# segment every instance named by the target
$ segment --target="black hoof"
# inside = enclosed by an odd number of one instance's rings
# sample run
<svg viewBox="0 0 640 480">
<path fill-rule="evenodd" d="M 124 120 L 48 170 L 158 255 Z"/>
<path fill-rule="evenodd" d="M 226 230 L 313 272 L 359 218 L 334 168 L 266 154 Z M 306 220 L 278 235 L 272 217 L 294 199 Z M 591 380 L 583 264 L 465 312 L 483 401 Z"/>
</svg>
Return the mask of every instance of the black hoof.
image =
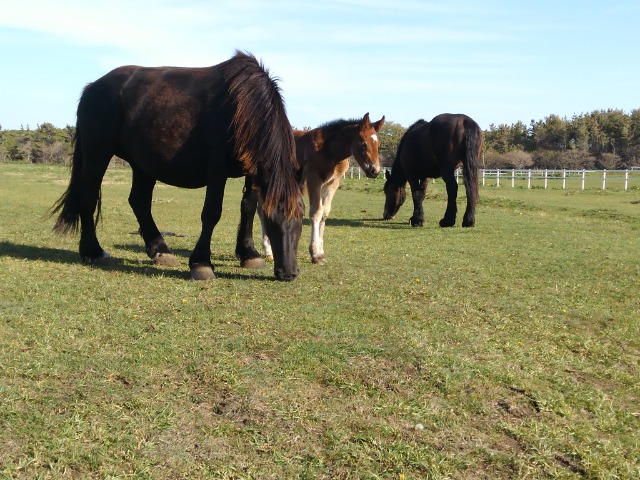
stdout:
<svg viewBox="0 0 640 480">
<path fill-rule="evenodd" d="M 446 228 L 451 227 L 453 227 L 455 224 L 455 220 L 451 221 L 451 220 L 442 219 L 439 223 L 440 227 Z"/>
</svg>

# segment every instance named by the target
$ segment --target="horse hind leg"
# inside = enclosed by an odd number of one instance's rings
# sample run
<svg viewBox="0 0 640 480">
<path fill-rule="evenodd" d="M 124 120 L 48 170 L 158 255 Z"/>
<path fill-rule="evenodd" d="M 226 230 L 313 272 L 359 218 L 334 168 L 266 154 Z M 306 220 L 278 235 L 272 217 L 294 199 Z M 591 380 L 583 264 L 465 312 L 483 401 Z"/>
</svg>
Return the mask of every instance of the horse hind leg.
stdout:
<svg viewBox="0 0 640 480">
<path fill-rule="evenodd" d="M 478 199 L 478 190 L 477 181 L 474 186 L 473 180 L 467 178 L 468 176 L 465 171 L 464 180 L 467 199 L 466 208 L 463 218 L 462 227 L 475 227 L 475 216 L 476 206 Z"/>
<path fill-rule="evenodd" d="M 462 227 L 475 227 L 475 219 L 476 201 L 473 197 L 473 195 L 468 187 L 466 188 L 467 195 L 467 200 L 466 209 L 464 214 L 462 223 Z"/>
<path fill-rule="evenodd" d="M 95 265 L 108 265 L 112 262 L 110 255 L 101 247 L 96 234 L 96 227 L 101 215 L 101 184 L 111 157 L 106 155 L 96 155 L 89 157 L 84 153 L 83 158 L 80 177 L 80 182 L 78 195 L 79 201 L 80 234 L 79 251 L 81 258 L 84 263 Z M 99 158 L 96 162 L 90 163 L 85 160 L 87 158 Z"/>
<path fill-rule="evenodd" d="M 144 241 L 147 254 L 153 261 L 157 265 L 173 267 L 179 265 L 179 261 L 166 244 L 164 239 L 157 227 L 152 216 L 151 211 L 152 199 L 153 191 L 156 181 L 152 178 L 148 176 L 137 167 L 132 166 L 133 175 L 132 182 L 132 186 L 128 200 L 140 227 L 140 233 Z"/>
<path fill-rule="evenodd" d="M 443 175 L 443 179 L 446 185 L 447 197 L 447 207 L 444 216 L 438 224 L 442 227 L 451 227 L 455 225 L 457 213 L 457 199 L 458 185 L 453 171 Z"/>
</svg>

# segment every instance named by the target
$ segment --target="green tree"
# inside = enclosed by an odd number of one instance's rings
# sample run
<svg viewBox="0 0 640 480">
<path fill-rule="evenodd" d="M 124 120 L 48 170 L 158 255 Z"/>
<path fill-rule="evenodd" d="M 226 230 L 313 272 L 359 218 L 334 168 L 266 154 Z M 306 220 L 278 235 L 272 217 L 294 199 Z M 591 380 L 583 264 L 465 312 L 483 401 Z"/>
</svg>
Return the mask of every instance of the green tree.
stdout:
<svg viewBox="0 0 640 480">
<path fill-rule="evenodd" d="M 569 136 L 569 121 L 553 114 L 544 119 L 544 121 L 539 121 L 532 125 L 532 133 L 535 149 L 542 150 L 563 151 L 567 149 Z"/>
<path fill-rule="evenodd" d="M 379 149 L 379 153 L 382 157 L 381 163 L 384 166 L 390 167 L 394 161 L 398 146 L 402 137 L 406 131 L 406 128 L 399 124 L 392 121 L 386 121 L 378 134 L 380 142 Z"/>
<path fill-rule="evenodd" d="M 623 153 L 628 144 L 629 127 L 630 123 L 630 117 L 625 114 L 622 110 L 608 110 L 603 113 L 601 127 L 606 139 L 610 153 L 616 155 L 620 153 Z"/>
</svg>

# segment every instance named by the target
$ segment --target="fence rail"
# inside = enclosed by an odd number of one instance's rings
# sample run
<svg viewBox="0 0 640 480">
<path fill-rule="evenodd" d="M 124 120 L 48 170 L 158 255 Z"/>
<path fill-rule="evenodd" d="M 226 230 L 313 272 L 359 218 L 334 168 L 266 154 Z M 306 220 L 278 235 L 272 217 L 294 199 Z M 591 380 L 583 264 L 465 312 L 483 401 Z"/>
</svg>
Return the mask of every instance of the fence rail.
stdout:
<svg viewBox="0 0 640 480">
<path fill-rule="evenodd" d="M 504 186 L 534 188 L 559 188 L 563 189 L 572 188 L 578 188 L 582 190 L 589 188 L 596 188 L 604 190 L 608 188 L 616 188 L 626 190 L 630 188 L 640 188 L 640 170 L 634 168 L 623 170 L 556 170 L 546 169 L 542 170 L 486 169 L 479 169 L 479 180 L 483 186 Z M 366 178 L 364 172 L 358 167 L 352 166 L 344 173 L 343 178 Z M 463 170 L 459 169 L 455 171 L 456 181 L 460 182 Z M 379 177 L 384 179 L 384 172 L 392 170 L 389 168 L 383 168 Z"/>
</svg>

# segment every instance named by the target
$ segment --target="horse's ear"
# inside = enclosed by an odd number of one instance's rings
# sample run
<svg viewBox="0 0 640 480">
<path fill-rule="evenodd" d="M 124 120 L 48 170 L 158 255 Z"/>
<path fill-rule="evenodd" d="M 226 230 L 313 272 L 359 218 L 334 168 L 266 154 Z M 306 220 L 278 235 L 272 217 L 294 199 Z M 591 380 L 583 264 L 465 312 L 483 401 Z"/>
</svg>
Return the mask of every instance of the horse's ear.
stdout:
<svg viewBox="0 0 640 480">
<path fill-rule="evenodd" d="M 369 113 L 368 111 L 363 117 L 362 122 L 361 120 L 361 125 L 365 127 L 369 125 L 370 124 Z"/>
<path fill-rule="evenodd" d="M 391 171 L 385 169 L 385 179 L 388 180 L 390 179 L 391 175 Z"/>
<path fill-rule="evenodd" d="M 379 132 L 384 123 L 385 120 L 385 116 L 383 114 L 383 117 L 372 125 L 376 132 Z"/>
</svg>

